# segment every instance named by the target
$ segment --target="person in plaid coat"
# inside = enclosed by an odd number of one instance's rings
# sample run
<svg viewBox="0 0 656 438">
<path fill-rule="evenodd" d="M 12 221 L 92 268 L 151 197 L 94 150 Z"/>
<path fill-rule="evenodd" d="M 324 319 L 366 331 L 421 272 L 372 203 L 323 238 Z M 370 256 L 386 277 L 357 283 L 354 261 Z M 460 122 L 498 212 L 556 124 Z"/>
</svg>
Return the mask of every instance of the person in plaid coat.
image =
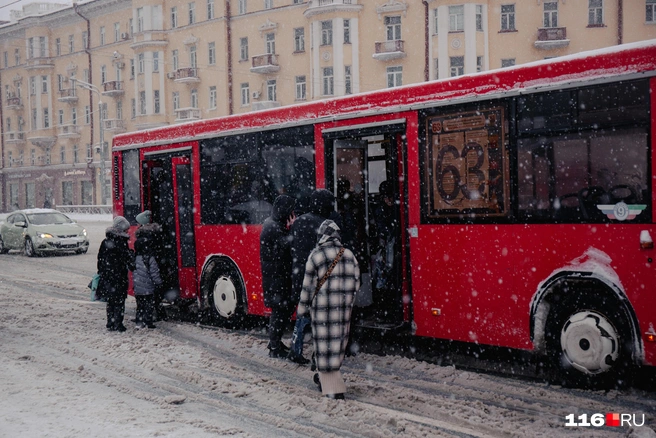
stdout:
<svg viewBox="0 0 656 438">
<path fill-rule="evenodd" d="M 356 294 L 360 286 L 360 272 L 358 262 L 352 251 L 343 247 L 340 238 L 339 227 L 331 220 L 326 220 L 321 225 L 318 232 L 319 238 L 317 245 L 311 253 L 306 264 L 303 286 L 297 312 L 297 318 L 310 314 L 312 322 L 312 330 L 316 364 L 319 375 L 320 386 L 323 394 L 331 398 L 343 398 L 346 388 L 340 370 L 344 358 L 349 337 L 351 314 Z M 317 285 L 325 275 L 342 248 L 344 252 L 327 279 L 315 295 Z"/>
</svg>

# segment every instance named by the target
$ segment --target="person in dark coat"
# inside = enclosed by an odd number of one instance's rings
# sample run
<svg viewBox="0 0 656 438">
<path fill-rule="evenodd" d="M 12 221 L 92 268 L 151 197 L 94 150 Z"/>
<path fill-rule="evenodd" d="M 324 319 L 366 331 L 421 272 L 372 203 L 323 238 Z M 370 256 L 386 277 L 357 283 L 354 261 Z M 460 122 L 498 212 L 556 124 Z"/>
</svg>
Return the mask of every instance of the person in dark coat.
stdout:
<svg viewBox="0 0 656 438">
<path fill-rule="evenodd" d="M 286 323 L 290 321 L 296 303 L 292 299 L 292 287 L 291 280 L 292 264 L 290 227 L 295 220 L 294 211 L 295 199 L 285 195 L 280 195 L 274 201 L 271 215 L 264 222 L 260 237 L 260 252 L 264 305 L 271 308 L 269 328 L 269 357 L 286 358 L 289 350 L 281 340 Z"/>
<path fill-rule="evenodd" d="M 162 287 L 162 281 L 157 261 L 155 255 L 156 242 L 152 231 L 146 224 L 137 230 L 136 235 L 137 238 L 134 245 L 136 257 L 133 278 L 133 286 L 135 298 L 137 303 L 136 318 L 137 328 L 156 328 L 153 322 L 155 299 L 155 292 Z"/>
<path fill-rule="evenodd" d="M 297 304 L 299 300 L 305 273 L 305 265 L 310 254 L 316 245 L 319 227 L 326 219 L 331 218 L 337 219 L 338 215 L 334 209 L 335 197 L 331 191 L 324 189 L 317 189 L 312 193 L 310 201 L 310 211 L 298 217 L 290 229 L 292 237 L 291 247 L 292 261 L 292 300 Z M 310 317 L 302 318 L 297 317 L 292 339 L 290 351 L 287 359 L 299 364 L 307 364 L 310 360 L 303 358 L 303 340 L 305 327 L 310 323 Z"/>
<path fill-rule="evenodd" d="M 153 319 L 154 321 L 167 319 L 165 310 L 162 305 L 167 290 L 172 290 L 171 285 L 166 283 L 165 279 L 170 276 L 170 268 L 165 267 L 164 240 L 163 231 L 161 225 L 152 221 L 152 211 L 146 210 L 136 216 L 136 221 L 140 226 L 136 233 L 136 236 L 142 236 L 147 239 L 149 251 L 154 257 L 158 267 L 160 276 L 162 283 L 155 288 L 153 296 L 153 308 L 154 312 Z"/>
<path fill-rule="evenodd" d="M 134 253 L 128 246 L 128 236 L 127 232 L 130 226 L 128 221 L 122 215 L 114 218 L 112 226 L 106 229 L 106 237 L 102 242 L 98 253 L 97 266 L 97 271 L 100 276 L 98 288 L 101 296 L 107 297 L 107 322 L 106 326 L 109 331 L 117 331 L 121 332 L 126 330 L 123 321 L 129 281 L 128 276 L 128 270 L 134 270 Z"/>
<path fill-rule="evenodd" d="M 321 225 L 319 231 L 319 241 L 307 260 L 302 290 L 297 312 L 297 317 L 311 316 L 314 349 L 319 383 L 323 394 L 331 398 L 344 398 L 346 387 L 340 371 L 345 354 L 349 337 L 352 310 L 355 300 L 355 295 L 360 286 L 360 272 L 358 262 L 353 252 L 343 246 L 340 240 L 340 228 L 331 220 L 326 220 Z M 328 277 L 317 291 L 317 286 L 327 273 L 343 247 L 344 251 Z"/>
</svg>

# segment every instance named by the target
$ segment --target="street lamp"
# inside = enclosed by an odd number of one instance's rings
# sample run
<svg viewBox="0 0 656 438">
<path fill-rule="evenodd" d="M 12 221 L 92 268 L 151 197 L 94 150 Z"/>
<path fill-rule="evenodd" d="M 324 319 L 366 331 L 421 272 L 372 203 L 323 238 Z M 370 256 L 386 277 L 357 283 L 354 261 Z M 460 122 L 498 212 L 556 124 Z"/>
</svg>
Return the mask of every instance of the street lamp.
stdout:
<svg viewBox="0 0 656 438">
<path fill-rule="evenodd" d="M 78 79 L 75 80 L 76 85 L 84 89 L 94 92 L 98 94 L 99 124 L 100 157 L 100 168 L 101 176 L 100 180 L 101 186 L 101 205 L 107 205 L 106 190 L 106 165 L 105 161 L 106 153 L 104 141 L 104 128 L 103 105 L 101 99 L 102 95 L 99 89 L 94 85 Z"/>
</svg>

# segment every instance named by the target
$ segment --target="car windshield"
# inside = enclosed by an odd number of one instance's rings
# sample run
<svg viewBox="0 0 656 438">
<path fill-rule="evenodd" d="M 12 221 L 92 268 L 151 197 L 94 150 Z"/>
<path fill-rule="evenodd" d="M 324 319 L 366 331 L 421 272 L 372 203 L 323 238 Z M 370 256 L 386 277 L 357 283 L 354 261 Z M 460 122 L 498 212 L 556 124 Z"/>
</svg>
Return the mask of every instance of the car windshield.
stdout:
<svg viewBox="0 0 656 438">
<path fill-rule="evenodd" d="M 62 213 L 36 213 L 27 215 L 30 223 L 34 225 L 62 224 L 66 223 L 70 223 L 74 222 Z"/>
</svg>

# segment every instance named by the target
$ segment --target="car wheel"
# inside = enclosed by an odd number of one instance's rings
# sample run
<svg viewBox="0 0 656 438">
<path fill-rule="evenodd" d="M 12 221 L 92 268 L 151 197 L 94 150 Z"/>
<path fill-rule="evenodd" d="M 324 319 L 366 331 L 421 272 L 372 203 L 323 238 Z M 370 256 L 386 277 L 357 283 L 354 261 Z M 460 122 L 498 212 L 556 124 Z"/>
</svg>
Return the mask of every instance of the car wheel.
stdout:
<svg viewBox="0 0 656 438">
<path fill-rule="evenodd" d="M 0 254 L 4 254 L 8 253 L 9 249 L 5 247 L 4 243 L 1 236 L 0 237 Z"/>
<path fill-rule="evenodd" d="M 557 374 L 554 378 L 555 382 L 567 386 L 601 388 L 612 388 L 625 386 L 633 365 L 632 358 L 631 335 L 621 306 L 603 302 L 603 300 L 588 300 L 583 297 L 575 297 L 558 306 L 550 312 L 549 325 L 547 332 L 548 352 Z"/>
<path fill-rule="evenodd" d="M 222 261 L 216 261 L 209 264 L 204 274 L 202 282 L 203 292 L 208 298 L 209 307 L 207 316 L 211 323 L 222 325 L 236 325 L 240 322 L 244 315 L 244 288 L 241 278 L 234 267 Z"/>
<path fill-rule="evenodd" d="M 28 236 L 25 240 L 24 248 L 25 254 L 29 257 L 33 257 L 37 255 L 37 254 L 32 241 Z"/>
<path fill-rule="evenodd" d="M 76 250 L 76 253 L 79 254 L 86 254 L 88 250 L 88 248 L 83 248 L 85 249 L 80 249 Z"/>
</svg>

